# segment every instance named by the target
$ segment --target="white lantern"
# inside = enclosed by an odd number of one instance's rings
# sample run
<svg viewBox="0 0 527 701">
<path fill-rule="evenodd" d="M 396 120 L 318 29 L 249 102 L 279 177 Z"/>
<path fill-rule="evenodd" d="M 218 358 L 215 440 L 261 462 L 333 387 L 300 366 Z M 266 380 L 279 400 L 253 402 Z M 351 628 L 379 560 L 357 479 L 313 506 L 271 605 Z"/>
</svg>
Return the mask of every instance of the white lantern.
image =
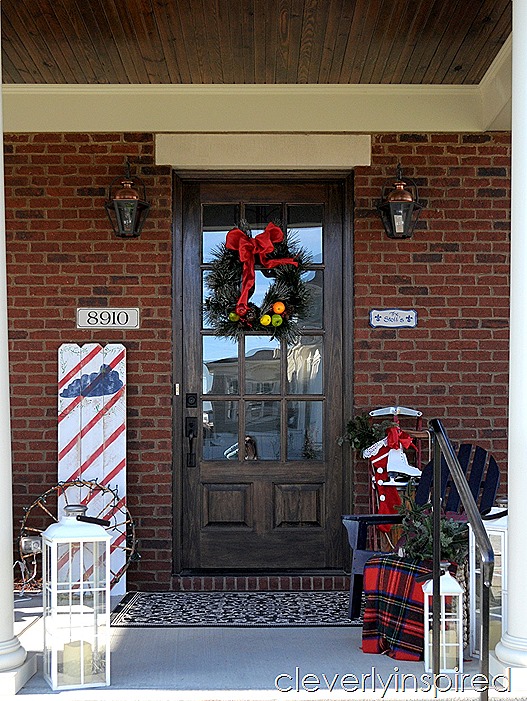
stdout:
<svg viewBox="0 0 527 701">
<path fill-rule="evenodd" d="M 494 566 L 490 592 L 489 629 L 489 650 L 493 650 L 506 631 L 508 588 L 507 574 L 508 526 L 508 516 L 504 515 L 499 518 L 495 518 L 496 513 L 503 512 L 503 506 L 491 508 L 489 516 L 494 516 L 491 520 L 484 520 L 483 522 L 494 552 Z M 481 561 L 479 551 L 476 546 L 474 533 L 469 523 L 469 567 L 470 583 L 469 588 L 470 618 L 470 655 L 480 657 L 481 619 Z"/>
<path fill-rule="evenodd" d="M 463 592 L 460 585 L 447 569 L 449 563 L 441 563 L 440 590 L 440 599 L 441 605 L 439 622 L 433 621 L 433 580 L 429 580 L 423 585 L 424 599 L 424 663 L 426 672 L 433 672 L 433 629 L 435 625 L 439 626 L 440 632 L 440 672 L 463 672 Z"/>
<path fill-rule="evenodd" d="M 110 682 L 109 647 L 110 603 L 110 570 L 109 565 L 110 537 L 97 519 L 91 519 L 85 516 L 86 506 L 69 505 L 60 521 L 49 526 L 43 533 L 43 603 L 44 625 L 44 675 L 53 690 L 85 687 L 108 686 Z"/>
</svg>

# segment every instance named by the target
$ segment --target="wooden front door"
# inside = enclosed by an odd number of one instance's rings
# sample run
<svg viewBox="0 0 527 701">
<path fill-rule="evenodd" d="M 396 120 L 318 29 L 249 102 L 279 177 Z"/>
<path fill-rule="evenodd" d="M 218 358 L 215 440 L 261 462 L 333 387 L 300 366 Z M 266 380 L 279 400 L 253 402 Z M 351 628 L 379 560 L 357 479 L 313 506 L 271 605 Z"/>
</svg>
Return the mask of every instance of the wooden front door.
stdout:
<svg viewBox="0 0 527 701">
<path fill-rule="evenodd" d="M 186 182 L 182 184 L 182 240 L 181 259 L 182 301 L 181 366 L 182 370 L 180 423 L 182 474 L 181 568 L 188 570 L 322 570 L 342 567 L 342 450 L 336 441 L 343 427 L 342 339 L 343 207 L 340 183 L 300 183 Z M 248 333 L 240 343 L 215 336 L 203 318 L 202 305 L 207 293 L 205 280 L 217 245 L 225 241 L 226 232 L 246 220 L 255 236 L 271 221 L 292 233 L 311 253 L 313 262 L 304 278 L 311 292 L 310 315 L 302 323 L 302 336 L 290 346 L 255 331 Z M 253 300 L 259 303 L 270 280 L 258 269 Z M 250 451 L 244 450 L 246 436 L 250 438 Z"/>
</svg>

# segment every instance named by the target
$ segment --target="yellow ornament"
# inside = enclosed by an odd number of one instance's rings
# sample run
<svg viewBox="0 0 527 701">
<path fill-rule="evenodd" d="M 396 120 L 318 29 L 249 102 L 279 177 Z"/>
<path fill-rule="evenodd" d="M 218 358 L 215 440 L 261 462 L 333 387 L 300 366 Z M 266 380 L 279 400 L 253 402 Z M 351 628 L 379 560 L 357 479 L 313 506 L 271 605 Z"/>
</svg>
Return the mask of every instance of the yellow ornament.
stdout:
<svg viewBox="0 0 527 701">
<path fill-rule="evenodd" d="M 239 321 L 240 318 L 238 314 L 234 312 L 230 312 L 228 316 L 228 317 L 231 322 L 235 322 Z"/>
<path fill-rule="evenodd" d="M 273 326 L 277 327 L 281 325 L 283 323 L 283 319 L 281 315 L 277 314 L 273 314 L 271 321 Z"/>
<path fill-rule="evenodd" d="M 282 314 L 285 310 L 285 305 L 282 301 L 278 301 L 273 304 L 273 312 L 275 312 L 275 314 Z"/>
<path fill-rule="evenodd" d="M 260 323 L 261 325 L 266 326 L 270 325 L 272 320 L 270 315 L 266 314 L 264 314 L 260 319 Z"/>
</svg>

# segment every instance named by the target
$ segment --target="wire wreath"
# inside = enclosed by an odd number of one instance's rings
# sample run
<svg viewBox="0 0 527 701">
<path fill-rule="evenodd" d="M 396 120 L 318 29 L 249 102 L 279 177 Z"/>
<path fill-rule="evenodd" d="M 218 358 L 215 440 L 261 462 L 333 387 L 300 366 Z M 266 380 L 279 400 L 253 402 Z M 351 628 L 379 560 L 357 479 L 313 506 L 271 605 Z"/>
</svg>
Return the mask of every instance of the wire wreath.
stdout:
<svg viewBox="0 0 527 701">
<path fill-rule="evenodd" d="M 309 253 L 299 245 L 298 240 L 285 232 L 282 240 L 275 243 L 273 251 L 266 256 L 267 261 L 283 258 L 292 258 L 297 262 L 297 266 L 290 264 L 281 264 L 271 268 L 266 268 L 258 264 L 257 256 L 255 269 L 262 272 L 265 277 L 273 280 L 267 290 L 260 306 L 249 300 L 255 288 L 251 287 L 245 315 L 237 314 L 237 307 L 240 294 L 244 265 L 237 250 L 229 250 L 224 242 L 212 251 L 211 269 L 205 276 L 206 290 L 211 293 L 204 301 L 204 315 L 208 326 L 212 327 L 217 336 L 235 340 L 241 339 L 246 332 L 251 331 L 266 335 L 293 344 L 301 333 L 297 322 L 307 316 L 312 295 L 302 278 L 312 261 Z M 246 227 L 243 231 L 252 240 L 250 230 Z"/>
</svg>

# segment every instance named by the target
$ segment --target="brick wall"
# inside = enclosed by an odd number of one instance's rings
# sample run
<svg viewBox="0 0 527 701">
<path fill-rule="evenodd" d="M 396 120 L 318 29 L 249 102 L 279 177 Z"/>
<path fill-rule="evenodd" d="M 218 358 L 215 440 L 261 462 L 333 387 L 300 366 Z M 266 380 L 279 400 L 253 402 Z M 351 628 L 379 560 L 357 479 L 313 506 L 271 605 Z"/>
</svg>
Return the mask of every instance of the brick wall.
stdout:
<svg viewBox="0 0 527 701">
<path fill-rule="evenodd" d="M 510 134 L 384 134 L 373 137 L 372 167 L 357 167 L 355 182 L 355 333 L 354 356 L 355 388 L 354 401 L 357 410 L 381 406 L 402 405 L 421 409 L 425 419 L 441 418 L 453 441 L 476 442 L 494 453 L 505 478 L 508 392 L 508 277 L 510 226 Z M 416 181 L 424 207 L 417 232 L 411 240 L 389 240 L 374 210 L 384 182 L 393 176 L 399 160 L 404 174 Z M 418 327 L 413 329 L 373 329 L 368 325 L 370 308 L 397 308 L 418 310 Z M 357 464 L 358 504 L 364 504 L 367 488 L 367 473 L 362 464 Z"/>
<path fill-rule="evenodd" d="M 20 521 L 23 507 L 57 481 L 57 349 L 62 342 L 123 342 L 128 352 L 128 473 L 129 507 L 137 523 L 142 561 L 130 569 L 129 581 L 140 583 L 144 573 L 161 587 L 170 580 L 171 545 L 171 349 L 171 169 L 154 167 L 152 134 L 99 134 L 22 134 L 5 136 L 6 196 L 13 446 L 15 525 Z M 111 179 L 123 174 L 126 156 L 131 160 L 132 172 L 144 179 L 152 209 L 140 240 L 119 240 L 113 235 L 103 206 Z M 75 313 L 77 307 L 141 307 L 141 329 L 132 331 L 76 330 Z"/>
<path fill-rule="evenodd" d="M 128 350 L 128 476 L 129 504 L 138 526 L 142 560 L 128 570 L 131 587 L 159 589 L 178 586 L 170 583 L 172 503 L 171 444 L 171 180 L 169 168 L 154 166 L 152 134 L 5 134 L 6 194 L 15 510 L 15 523 L 19 523 L 23 508 L 56 481 L 56 403 L 57 349 L 62 342 L 123 342 Z M 374 136 L 372 165 L 356 170 L 354 402 L 357 410 L 400 403 L 422 409 L 426 418 L 441 417 L 454 440 L 474 440 L 492 450 L 505 470 L 507 391 L 509 206 L 510 135 L 499 134 L 388 134 Z M 403 241 L 387 240 L 374 210 L 383 184 L 400 160 L 406 175 L 416 179 L 426 208 L 414 239 Z M 122 173 L 127 155 L 134 171 L 145 180 L 152 209 L 140 240 L 125 241 L 114 238 L 103 208 L 108 183 Z M 75 311 L 78 306 L 141 306 L 142 328 L 136 331 L 76 330 Z M 367 314 L 372 307 L 416 308 L 420 319 L 416 329 L 390 330 L 370 329 Z M 356 465 L 357 505 L 364 506 L 368 480 L 364 465 Z"/>
</svg>

